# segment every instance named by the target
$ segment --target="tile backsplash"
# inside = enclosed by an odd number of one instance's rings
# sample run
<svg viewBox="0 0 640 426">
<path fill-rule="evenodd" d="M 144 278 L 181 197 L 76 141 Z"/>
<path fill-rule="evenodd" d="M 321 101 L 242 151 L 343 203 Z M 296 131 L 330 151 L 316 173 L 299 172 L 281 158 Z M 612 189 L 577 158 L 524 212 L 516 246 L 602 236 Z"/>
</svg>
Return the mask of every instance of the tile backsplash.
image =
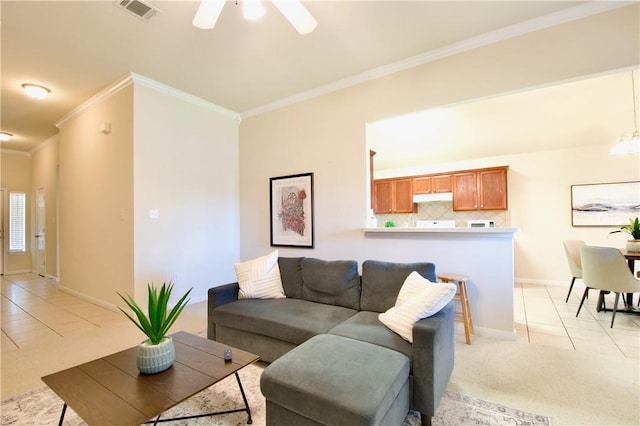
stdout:
<svg viewBox="0 0 640 426">
<path fill-rule="evenodd" d="M 509 212 L 504 210 L 496 211 L 473 211 L 453 212 L 452 201 L 440 201 L 442 202 L 419 203 L 417 212 L 413 214 L 379 214 L 375 216 L 379 227 L 383 227 L 387 221 L 392 221 L 396 227 L 414 227 L 416 220 L 455 220 L 456 227 L 467 227 L 467 220 L 495 220 L 495 227 L 510 227 L 509 218 Z"/>
</svg>

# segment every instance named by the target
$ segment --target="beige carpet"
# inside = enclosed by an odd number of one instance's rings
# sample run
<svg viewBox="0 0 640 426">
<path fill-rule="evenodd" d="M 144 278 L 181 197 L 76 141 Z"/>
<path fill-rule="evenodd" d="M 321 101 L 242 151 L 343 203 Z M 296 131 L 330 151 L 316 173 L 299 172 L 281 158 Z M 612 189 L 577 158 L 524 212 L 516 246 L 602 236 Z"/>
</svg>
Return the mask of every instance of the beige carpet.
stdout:
<svg viewBox="0 0 640 426">
<path fill-rule="evenodd" d="M 475 398 L 451 392 L 447 392 L 440 405 L 434 420 L 434 425 L 487 425 L 504 426 L 511 425 L 534 426 L 546 426 L 552 424 L 548 417 L 534 414 L 492 403 Z M 0 424 L 19 426 L 44 425 L 54 425 L 58 422 L 63 403 L 50 389 L 45 387 L 2 401 Z M 161 418 L 172 418 L 219 411 L 232 410 L 244 406 L 234 375 L 226 379 L 166 412 Z M 253 425 L 265 425 L 265 401 L 260 391 L 259 384 L 260 375 L 267 364 L 259 363 L 249 366 L 239 372 L 252 413 Z M 168 422 L 163 424 L 182 425 L 245 425 L 247 421 L 247 413 L 241 412 L 216 416 Z M 64 424 L 69 426 L 85 424 L 71 409 L 67 409 Z M 402 426 L 419 426 L 420 422 L 418 414 L 411 411 Z"/>
<path fill-rule="evenodd" d="M 498 401 L 502 404 L 532 412 L 543 413 L 551 417 L 554 425 L 597 425 L 601 426 L 640 425 L 640 360 L 583 352 L 532 344 L 490 339 L 482 336 L 475 336 L 472 346 L 461 344 L 456 345 L 456 355 L 454 371 L 447 389 L 454 392 L 478 396 L 489 401 Z"/>
</svg>

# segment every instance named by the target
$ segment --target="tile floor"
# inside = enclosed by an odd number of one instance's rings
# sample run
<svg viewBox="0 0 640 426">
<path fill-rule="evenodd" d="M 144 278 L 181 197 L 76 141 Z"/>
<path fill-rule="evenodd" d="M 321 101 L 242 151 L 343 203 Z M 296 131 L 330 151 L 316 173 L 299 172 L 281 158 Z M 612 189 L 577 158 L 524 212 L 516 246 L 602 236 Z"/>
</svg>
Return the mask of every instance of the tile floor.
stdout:
<svg viewBox="0 0 640 426">
<path fill-rule="evenodd" d="M 576 314 L 585 286 L 577 280 L 568 302 L 565 303 L 568 287 L 518 284 L 515 290 L 515 325 L 518 341 L 588 352 L 597 352 L 603 354 L 636 359 L 640 359 L 640 315 L 617 313 L 613 328 L 610 327 L 612 312 L 597 312 L 595 308 L 598 292 L 591 290 L 577 318 Z M 615 295 L 609 294 L 605 298 L 607 308 L 612 308 Z M 638 295 L 633 300 L 638 304 Z M 621 300 L 618 308 L 622 307 Z"/>
<path fill-rule="evenodd" d="M 2 352 L 24 347 L 38 342 L 62 340 L 66 336 L 77 334 L 99 328 L 113 321 L 122 321 L 122 314 L 95 305 L 64 292 L 59 291 L 55 281 L 49 280 L 34 274 L 22 274 L 2 276 L 1 323 L 1 342 Z"/>
<path fill-rule="evenodd" d="M 568 303 L 564 303 L 568 287 L 518 284 L 515 290 L 515 325 L 518 341 L 581 351 L 593 351 L 605 354 L 629 358 L 640 359 L 640 315 L 617 314 L 614 327 L 610 329 L 611 312 L 596 312 L 595 307 L 598 292 L 592 291 L 578 318 L 575 316 L 584 288 L 578 281 Z M 1 320 L 1 348 L 3 352 L 39 343 L 45 340 L 61 341 L 65 336 L 81 334 L 99 328 L 120 323 L 128 324 L 121 313 L 108 310 L 72 296 L 58 290 L 55 282 L 32 274 L 2 276 Z M 463 324 L 457 324 L 457 341 L 464 341 Z M 613 305 L 613 298 L 610 294 L 606 299 L 608 308 Z M 204 324 L 207 318 L 196 318 Z"/>
</svg>

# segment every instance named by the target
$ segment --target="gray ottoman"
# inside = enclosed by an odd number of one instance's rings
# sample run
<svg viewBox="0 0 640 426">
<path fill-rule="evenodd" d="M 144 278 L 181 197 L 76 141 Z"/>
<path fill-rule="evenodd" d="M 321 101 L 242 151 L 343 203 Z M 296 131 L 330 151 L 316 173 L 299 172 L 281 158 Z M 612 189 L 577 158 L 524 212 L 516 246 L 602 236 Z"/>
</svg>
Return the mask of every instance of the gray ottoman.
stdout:
<svg viewBox="0 0 640 426">
<path fill-rule="evenodd" d="M 401 425 L 409 410 L 409 359 L 401 353 L 372 344 L 334 335 L 323 334 L 313 337 L 276 360 L 265 369 L 260 380 L 261 390 L 266 399 L 266 424 L 279 426 L 290 425 Z"/>
</svg>

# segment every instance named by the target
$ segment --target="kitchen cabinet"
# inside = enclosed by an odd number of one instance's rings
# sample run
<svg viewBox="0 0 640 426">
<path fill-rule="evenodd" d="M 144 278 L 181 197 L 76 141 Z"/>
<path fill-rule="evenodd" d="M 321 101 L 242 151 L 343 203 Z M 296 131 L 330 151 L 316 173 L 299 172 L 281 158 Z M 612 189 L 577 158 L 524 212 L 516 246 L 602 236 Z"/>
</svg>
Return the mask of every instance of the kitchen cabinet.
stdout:
<svg viewBox="0 0 640 426">
<path fill-rule="evenodd" d="M 416 206 L 413 202 L 413 178 L 401 178 L 399 179 L 382 179 L 374 181 L 374 213 L 378 214 L 399 213 L 414 213 L 416 210 Z"/>
<path fill-rule="evenodd" d="M 452 192 L 452 177 L 449 173 L 445 175 L 432 175 L 415 177 L 413 178 L 414 194 L 424 194 L 445 193 Z"/>
<path fill-rule="evenodd" d="M 453 211 L 459 211 L 482 210 L 507 210 L 507 167 L 495 168 L 466 171 L 453 174 Z"/>
</svg>

